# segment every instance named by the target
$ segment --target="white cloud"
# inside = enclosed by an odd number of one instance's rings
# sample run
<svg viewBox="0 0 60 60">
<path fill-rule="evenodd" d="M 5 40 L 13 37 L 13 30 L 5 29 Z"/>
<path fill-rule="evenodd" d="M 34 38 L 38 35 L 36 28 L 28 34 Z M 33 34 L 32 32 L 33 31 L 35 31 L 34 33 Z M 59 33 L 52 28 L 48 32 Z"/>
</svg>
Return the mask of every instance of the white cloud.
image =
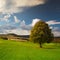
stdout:
<svg viewBox="0 0 60 60">
<path fill-rule="evenodd" d="M 20 26 L 23 27 L 26 25 L 24 19 L 22 22 L 21 20 Z"/>
<path fill-rule="evenodd" d="M 38 18 L 34 19 L 33 18 L 31 26 L 33 27 L 39 20 L 40 22 L 40 19 L 36 19 Z"/>
<path fill-rule="evenodd" d="M 42 4 L 46 4 L 44 3 L 48 0 L 29 0 L 31 1 L 27 0 L 0 0 L 0 12 L 5 13 L 3 14 L 7 13 L 11 13 L 9 14 L 20 12 L 26 9 L 24 8 L 26 7 L 30 7 Z"/>
<path fill-rule="evenodd" d="M 53 29 L 52 25 L 51 27 L 50 25 L 50 29 Z"/>
<path fill-rule="evenodd" d="M 51 26 L 50 27 L 52 30 L 52 32 L 56 38 L 57 37 L 60 36 L 60 30 L 59 32 L 60 28 L 58 27 L 52 26 L 58 24 L 60 24 L 60 22 L 58 22 L 55 20 L 52 20 L 45 22 L 49 24 L 49 25 L 53 25 Z"/>
<path fill-rule="evenodd" d="M 8 22 L 10 17 L 12 16 L 10 14 L 6 14 L 6 15 L 0 18 L 0 21 L 3 21 Z"/>
<path fill-rule="evenodd" d="M 46 22 L 47 23 L 50 25 L 60 24 L 60 22 L 58 22 L 55 20 L 51 20 Z"/>
<path fill-rule="evenodd" d="M 3 9 L 5 5 L 5 1 L 4 0 L 0 0 L 0 10 L 2 7 Z"/>
<path fill-rule="evenodd" d="M 0 7 L 0 12 L 2 12 L 4 14 L 8 13 L 12 14 L 17 12 L 22 11 L 22 7 L 19 11 L 19 8 L 15 6 L 15 3 L 14 5 L 13 0 L 0 0 L 0 4 L 1 2 Z"/>
<path fill-rule="evenodd" d="M 60 31 L 53 31 L 54 36 L 56 37 L 60 37 Z"/>
<path fill-rule="evenodd" d="M 60 30 L 59 32 L 60 28 L 58 27 L 52 27 L 52 32 L 56 38 L 57 37 L 60 36 Z"/>
<path fill-rule="evenodd" d="M 7 33 L 14 33 L 18 35 L 29 35 L 29 31 L 28 30 L 18 29 L 14 29 L 12 30 L 6 30 Z"/>
<path fill-rule="evenodd" d="M 24 30 L 29 30 L 27 31 L 31 30 L 32 27 L 29 23 L 27 26 L 24 20 L 20 22 L 20 28 Z"/>
<path fill-rule="evenodd" d="M 15 23 L 19 23 L 20 21 L 15 15 L 14 18 Z"/>
<path fill-rule="evenodd" d="M 31 28 L 36 24 L 36 22 L 40 21 L 42 19 L 33 19 L 30 25 L 29 23 L 28 26 L 25 22 L 25 20 L 22 21 L 20 20 L 15 16 L 14 16 L 16 20 L 15 19 L 15 23 L 15 24 L 14 23 L 13 25 L 14 21 L 12 24 L 9 24 L 9 23 L 6 25 L 0 26 L 0 35 L 2 33 L 6 34 L 4 33 L 14 33 L 20 35 L 29 35 L 30 33 Z M 60 36 L 60 30 L 59 32 L 60 28 L 58 27 L 54 27 L 53 25 L 49 27 L 51 28 L 54 35 L 55 36 Z M 15 25 L 16 24 L 18 23 L 18 25 L 17 26 Z"/>
<path fill-rule="evenodd" d="M 13 0 L 13 1 L 16 5 L 17 6 L 22 6 L 20 7 L 29 6 L 33 6 L 41 4 L 43 4 L 47 1 L 45 0 L 29 0 L 31 1 L 27 0 Z"/>
<path fill-rule="evenodd" d="M 1 26 L 0 25 L 1 30 L 0 28 L 0 34 L 1 34 L 14 33 L 20 35 L 29 35 L 30 33 L 29 34 L 31 27 L 30 25 L 26 25 L 24 20 L 22 21 L 20 21 L 18 26 L 16 26 L 13 24 L 9 24 L 9 23 L 5 25 Z M 16 24 L 17 21 L 14 21 L 16 22 L 12 22 Z M 16 16 L 15 15 L 15 17 L 16 17 Z"/>
<path fill-rule="evenodd" d="M 52 27 L 54 28 L 51 30 L 56 31 L 60 30 L 59 27 Z"/>
</svg>

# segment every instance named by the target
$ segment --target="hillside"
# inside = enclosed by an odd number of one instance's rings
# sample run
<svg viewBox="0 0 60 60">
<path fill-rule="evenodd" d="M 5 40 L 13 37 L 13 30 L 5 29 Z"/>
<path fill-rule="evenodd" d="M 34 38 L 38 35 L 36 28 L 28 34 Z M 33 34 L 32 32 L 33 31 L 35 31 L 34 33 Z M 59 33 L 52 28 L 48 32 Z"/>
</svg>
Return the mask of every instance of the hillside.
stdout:
<svg viewBox="0 0 60 60">
<path fill-rule="evenodd" d="M 19 35 L 11 33 L 12 34 L 0 34 L 0 38 L 8 40 L 28 40 L 29 39 L 29 35 Z M 60 44 L 60 37 L 54 37 L 53 43 L 54 42 L 58 43 L 59 42 Z"/>
<path fill-rule="evenodd" d="M 20 40 L 20 39 L 24 40 L 28 40 L 29 36 L 30 35 L 19 35 L 11 33 L 12 34 L 0 34 L 0 38 L 8 40 Z"/>
</svg>

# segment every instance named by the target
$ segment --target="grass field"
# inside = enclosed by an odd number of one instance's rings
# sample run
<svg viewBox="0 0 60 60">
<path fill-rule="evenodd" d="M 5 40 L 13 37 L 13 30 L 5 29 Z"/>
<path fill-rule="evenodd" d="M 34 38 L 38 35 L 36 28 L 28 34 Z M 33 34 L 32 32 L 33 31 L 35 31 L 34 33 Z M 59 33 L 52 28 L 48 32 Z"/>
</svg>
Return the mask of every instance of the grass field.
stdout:
<svg viewBox="0 0 60 60">
<path fill-rule="evenodd" d="M 60 60 L 60 44 L 58 43 L 53 44 L 53 43 L 48 44 L 44 44 L 43 47 L 44 48 L 39 48 L 39 46 L 40 45 L 29 42 L 22 42 L 10 41 L 4 40 L 0 40 L 0 60 Z"/>
</svg>

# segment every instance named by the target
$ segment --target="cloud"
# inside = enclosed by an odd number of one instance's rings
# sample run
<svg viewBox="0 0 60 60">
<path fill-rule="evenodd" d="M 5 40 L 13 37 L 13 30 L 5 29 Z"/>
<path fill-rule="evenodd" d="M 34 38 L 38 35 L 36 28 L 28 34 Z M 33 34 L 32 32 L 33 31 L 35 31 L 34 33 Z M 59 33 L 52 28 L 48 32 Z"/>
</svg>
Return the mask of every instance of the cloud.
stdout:
<svg viewBox="0 0 60 60">
<path fill-rule="evenodd" d="M 23 21 L 25 20 L 21 21 L 20 26 L 23 27 L 24 26 L 25 28 L 25 21 Z"/>
<path fill-rule="evenodd" d="M 14 18 L 18 20 L 16 20 L 13 20 L 15 21 L 11 24 L 8 22 L 7 24 L 3 25 L 0 26 L 0 34 L 4 34 L 13 33 L 20 35 L 29 35 L 30 29 L 31 31 L 31 26 L 30 25 L 26 25 L 24 20 L 22 21 L 19 20 L 18 19 L 15 15 L 14 17 L 16 17 Z M 15 23 L 15 24 L 14 25 L 14 23 Z M 17 26 L 17 24 L 18 24 L 18 25 Z"/>
<path fill-rule="evenodd" d="M 16 13 L 22 10 L 22 7 L 19 11 L 19 8 L 15 6 L 15 3 L 14 5 L 13 0 L 0 0 L 0 4 L 1 2 L 0 7 L 0 12 L 4 13 L 2 14 L 10 13 L 11 14 Z"/>
<path fill-rule="evenodd" d="M 28 8 L 26 7 L 31 7 L 42 4 L 45 4 L 47 0 L 29 0 L 31 1 L 27 0 L 0 0 L 0 12 L 4 13 L 2 14 L 9 13 L 11 14 L 24 11 L 26 9 Z"/>
<path fill-rule="evenodd" d="M 60 28 L 58 27 L 53 27 L 52 25 L 52 32 L 56 38 L 57 37 L 59 36 L 60 38 Z"/>
<path fill-rule="evenodd" d="M 8 33 L 14 33 L 18 35 L 29 35 L 29 32 L 30 31 L 21 29 L 17 28 L 19 29 L 7 30 L 5 31 Z"/>
<path fill-rule="evenodd" d="M 57 31 L 60 30 L 60 28 L 58 27 L 53 27 L 52 29 L 53 31 Z"/>
<path fill-rule="evenodd" d="M 19 22 L 20 24 L 20 26 L 16 29 L 10 30 L 11 34 L 13 31 L 13 33 L 21 35 L 29 35 L 30 33 L 30 31 L 35 24 L 42 19 L 36 19 L 38 18 L 34 19 L 33 19 L 31 24 L 26 25 L 25 20 L 23 20 Z M 16 15 L 15 17 L 17 18 Z M 8 31 L 9 31 L 9 30 L 8 29 Z"/>
<path fill-rule="evenodd" d="M 23 29 L 23 27 L 19 27 L 8 25 L 10 26 L 8 26 L 4 25 L 6 26 L 1 26 L 0 29 L 1 27 L 0 32 L 0 34 L 3 34 L 14 33 L 18 35 L 29 35 L 30 30 L 26 29 Z"/>
<path fill-rule="evenodd" d="M 15 15 L 14 18 L 15 23 L 19 23 L 20 21 Z"/>
<path fill-rule="evenodd" d="M 31 26 L 33 27 L 39 20 L 40 22 L 40 19 L 36 19 L 38 18 L 34 19 L 33 18 Z"/>
<path fill-rule="evenodd" d="M 60 24 L 60 22 L 58 22 L 55 20 L 51 20 L 46 22 L 48 25 L 49 23 L 51 30 L 52 28 L 52 32 L 56 38 L 57 37 L 59 36 L 60 38 L 60 28 L 58 27 L 53 26 L 53 25 Z M 52 25 L 52 26 L 51 27 L 51 25 Z"/>
<path fill-rule="evenodd" d="M 53 31 L 54 36 L 56 37 L 60 37 L 60 31 Z"/>
<path fill-rule="evenodd" d="M 29 30 L 27 31 L 31 30 L 32 26 L 30 24 L 28 25 L 27 26 L 24 20 L 20 22 L 20 28 L 24 30 Z"/>
<path fill-rule="evenodd" d="M 27 0 L 13 0 L 13 1 L 16 5 L 17 6 L 21 7 L 20 6 L 22 7 L 27 6 L 27 7 L 30 6 L 35 6 L 41 4 L 43 4 L 47 1 L 45 0 L 29 0 L 31 1 Z"/>
<path fill-rule="evenodd" d="M 10 33 L 14 33 L 20 35 L 29 35 L 30 33 L 30 31 L 35 24 L 42 19 L 37 19 L 37 18 L 32 20 L 32 22 L 31 23 L 27 25 L 25 21 L 26 20 L 21 20 L 23 21 L 19 20 L 15 15 L 14 18 L 15 18 L 13 23 L 12 24 L 8 22 L 8 24 L 2 25 L 0 25 L 0 34 L 3 34 L 1 33 L 5 34 Z M 56 24 L 54 24 L 51 26 L 50 27 L 52 30 L 52 34 L 53 32 L 54 36 L 58 37 L 56 36 L 60 36 L 60 28 L 58 27 L 52 26 L 54 25 Z M 9 17 L 9 16 L 8 15 L 8 17 Z M 13 24 L 14 23 L 16 24 Z M 17 24 L 18 24 L 18 25 L 17 26 Z"/>
<path fill-rule="evenodd" d="M 51 20 L 46 22 L 47 23 L 50 25 L 60 24 L 60 22 L 58 22 L 55 20 Z"/>
<path fill-rule="evenodd" d="M 5 15 L 4 16 L 0 18 L 0 21 L 3 21 L 8 22 L 10 17 L 12 16 L 9 14 L 7 14 Z"/>
<path fill-rule="evenodd" d="M 0 26 L 0 30 L 12 30 L 18 28 L 16 26 L 8 24 Z"/>
</svg>

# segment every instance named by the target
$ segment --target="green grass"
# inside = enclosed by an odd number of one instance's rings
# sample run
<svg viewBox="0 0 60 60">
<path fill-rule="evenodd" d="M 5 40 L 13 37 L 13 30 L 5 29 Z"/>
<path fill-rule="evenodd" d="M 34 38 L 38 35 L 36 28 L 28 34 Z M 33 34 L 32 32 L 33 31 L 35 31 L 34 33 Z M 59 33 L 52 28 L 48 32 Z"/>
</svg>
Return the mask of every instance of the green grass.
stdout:
<svg viewBox="0 0 60 60">
<path fill-rule="evenodd" d="M 44 43 L 43 48 L 39 48 L 39 46 L 40 45 L 29 42 L 22 42 L 10 41 L 4 40 L 0 40 L 0 60 L 60 60 L 60 44 L 59 43 L 55 44 L 51 43 L 49 44 L 45 44 Z"/>
</svg>

